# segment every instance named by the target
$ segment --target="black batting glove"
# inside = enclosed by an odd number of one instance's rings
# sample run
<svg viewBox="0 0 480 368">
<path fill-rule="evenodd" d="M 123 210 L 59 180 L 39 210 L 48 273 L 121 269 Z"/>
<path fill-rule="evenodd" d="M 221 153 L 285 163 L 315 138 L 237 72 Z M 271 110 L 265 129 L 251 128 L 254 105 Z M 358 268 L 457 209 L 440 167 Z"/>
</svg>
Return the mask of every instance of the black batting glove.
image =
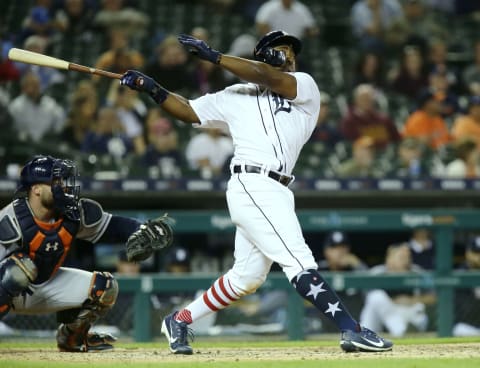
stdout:
<svg viewBox="0 0 480 368">
<path fill-rule="evenodd" d="M 163 103 L 168 96 L 169 92 L 161 86 L 153 79 L 142 73 L 138 71 L 133 70 L 129 70 L 125 73 L 124 73 L 120 80 L 120 84 L 127 86 L 132 89 L 138 91 L 147 93 L 159 104 Z"/>
<path fill-rule="evenodd" d="M 268 47 L 266 47 L 262 49 L 255 55 L 255 59 L 276 67 L 278 67 L 284 65 L 287 61 L 285 52 Z"/>
<path fill-rule="evenodd" d="M 182 34 L 178 37 L 179 42 L 188 48 L 188 51 L 194 55 L 204 60 L 210 61 L 215 64 L 219 64 L 221 57 L 221 53 L 218 51 L 211 48 L 207 43 L 203 41 L 188 35 Z"/>
</svg>

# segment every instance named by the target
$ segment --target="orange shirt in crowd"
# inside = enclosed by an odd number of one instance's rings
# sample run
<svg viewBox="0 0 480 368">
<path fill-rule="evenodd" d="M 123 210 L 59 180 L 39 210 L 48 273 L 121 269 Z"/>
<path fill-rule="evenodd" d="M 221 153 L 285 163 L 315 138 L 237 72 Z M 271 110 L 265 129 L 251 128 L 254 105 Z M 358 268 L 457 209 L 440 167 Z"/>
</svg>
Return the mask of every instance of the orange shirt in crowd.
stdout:
<svg viewBox="0 0 480 368">
<path fill-rule="evenodd" d="M 480 122 L 475 121 L 471 116 L 467 115 L 463 115 L 456 119 L 452 128 L 452 135 L 455 141 L 458 141 L 464 138 L 469 138 L 475 140 L 479 149 L 480 149 Z"/>
<path fill-rule="evenodd" d="M 402 134 L 405 137 L 414 137 L 424 142 L 432 149 L 437 149 L 446 144 L 451 140 L 451 137 L 447 126 L 444 120 L 441 116 L 432 116 L 421 110 L 417 110 L 408 118 L 404 127 Z"/>
</svg>

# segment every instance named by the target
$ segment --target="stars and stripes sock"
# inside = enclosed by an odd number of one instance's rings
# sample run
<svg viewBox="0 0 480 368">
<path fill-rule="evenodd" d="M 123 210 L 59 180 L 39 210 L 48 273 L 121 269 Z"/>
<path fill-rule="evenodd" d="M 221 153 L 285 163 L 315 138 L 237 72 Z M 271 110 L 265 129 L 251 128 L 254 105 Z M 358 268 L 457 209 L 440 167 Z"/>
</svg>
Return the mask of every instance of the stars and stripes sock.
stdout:
<svg viewBox="0 0 480 368">
<path fill-rule="evenodd" d="M 358 331 L 359 327 L 358 322 L 354 320 L 335 292 L 322 277 L 317 270 L 311 269 L 302 271 L 290 281 L 300 295 L 305 299 L 309 301 L 327 317 L 335 323 L 341 331 L 348 330 Z"/>
<path fill-rule="evenodd" d="M 198 319 L 227 307 L 239 299 L 244 294 L 233 287 L 228 278 L 228 275 L 223 275 L 213 283 L 211 287 L 199 297 L 182 310 L 178 312 L 175 318 L 178 321 L 185 322 L 189 324 Z"/>
</svg>

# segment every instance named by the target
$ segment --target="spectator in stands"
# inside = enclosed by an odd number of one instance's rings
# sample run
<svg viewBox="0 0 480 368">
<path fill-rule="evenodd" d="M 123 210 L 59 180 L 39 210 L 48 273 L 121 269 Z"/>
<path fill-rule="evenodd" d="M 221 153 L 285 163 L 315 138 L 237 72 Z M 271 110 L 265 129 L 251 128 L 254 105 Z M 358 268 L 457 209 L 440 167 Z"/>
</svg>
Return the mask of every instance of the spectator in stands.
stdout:
<svg viewBox="0 0 480 368">
<path fill-rule="evenodd" d="M 390 86 L 393 91 L 407 97 L 412 103 L 420 91 L 428 87 L 429 82 L 427 69 L 424 60 L 421 50 L 415 46 L 408 45 L 404 47 L 399 67 L 395 66 L 389 73 Z"/>
<path fill-rule="evenodd" d="M 404 137 L 415 137 L 428 147 L 435 151 L 439 149 L 451 141 L 450 134 L 447 125 L 441 114 L 442 108 L 441 103 L 435 98 L 435 94 L 429 89 L 427 89 L 422 91 L 417 99 L 418 107 L 408 118 L 406 122 L 402 133 Z"/>
<path fill-rule="evenodd" d="M 70 149 L 76 150 L 80 150 L 84 140 L 86 132 L 90 129 L 95 122 L 98 109 L 98 98 L 97 91 L 93 82 L 85 79 L 80 81 L 72 95 L 70 104 L 65 128 L 62 135 L 62 142 L 66 143 Z"/>
<path fill-rule="evenodd" d="M 431 291 L 416 288 L 412 290 L 392 290 L 388 291 L 380 289 L 371 290 L 367 293 L 365 303 L 360 316 L 361 323 L 369 328 L 375 328 L 381 331 L 383 327 L 393 336 L 398 337 L 402 336 L 407 332 L 407 328 L 411 325 L 419 331 L 426 331 L 428 324 L 428 317 L 425 311 L 427 305 L 432 305 L 435 301 L 435 296 Z M 384 264 L 373 267 L 370 271 L 372 275 L 377 275 L 393 273 L 397 274 L 410 272 L 417 273 L 421 273 L 424 271 L 419 266 L 412 263 L 412 258 L 411 251 L 408 244 L 402 243 L 398 244 L 390 245 L 387 250 Z"/>
<path fill-rule="evenodd" d="M 435 262 L 435 250 L 434 243 L 432 239 L 432 234 L 430 230 L 426 228 L 419 227 L 413 230 L 411 234 L 410 238 L 407 242 L 411 252 L 412 263 L 417 265 L 426 270 L 433 270 Z"/>
<path fill-rule="evenodd" d="M 154 59 L 147 64 L 144 72 L 156 80 L 162 81 L 162 85 L 169 90 L 174 92 L 189 91 L 193 91 L 198 90 L 198 86 L 195 84 L 190 65 L 189 66 L 187 52 L 178 41 L 176 36 L 170 35 L 162 40 L 155 50 Z"/>
<path fill-rule="evenodd" d="M 466 89 L 469 93 L 473 95 L 480 96 L 480 39 L 475 41 L 473 51 L 474 49 L 474 59 L 472 63 L 468 65 L 463 69 L 462 76 L 462 81 Z"/>
<path fill-rule="evenodd" d="M 135 154 L 139 155 L 143 155 L 146 149 L 146 145 L 144 137 L 144 131 L 143 127 L 148 111 L 145 104 L 134 91 L 121 86 L 117 83 L 112 83 L 110 91 L 107 97 L 107 105 L 115 108 L 119 120 L 127 137 L 132 141 Z"/>
<path fill-rule="evenodd" d="M 475 140 L 479 149 L 480 149 L 480 95 L 470 97 L 468 107 L 467 114 L 458 117 L 454 122 L 452 129 L 452 136 L 455 141 L 459 141 L 468 138 Z"/>
<path fill-rule="evenodd" d="M 267 0 L 258 10 L 255 19 L 256 28 L 259 35 L 263 35 L 274 30 L 282 30 L 300 39 L 307 37 L 317 36 L 319 32 L 318 26 L 316 24 L 314 16 L 308 7 L 298 0 Z"/>
<path fill-rule="evenodd" d="M 99 56 L 95 63 L 96 68 L 118 73 L 122 73 L 131 68 L 141 69 L 145 62 L 143 55 L 140 52 L 133 49 L 129 46 L 130 41 L 128 33 L 121 29 L 111 29 L 109 33 L 110 45 L 109 49 L 101 54 Z M 97 76 L 91 76 L 95 81 L 99 81 L 101 77 Z"/>
<path fill-rule="evenodd" d="M 42 5 L 38 5 L 31 8 L 27 17 L 23 20 L 22 25 L 22 29 L 20 32 L 17 42 L 21 45 L 30 35 L 37 35 L 43 37 L 48 40 L 54 35 L 55 31 L 55 27 L 50 14 L 48 8 Z"/>
<path fill-rule="evenodd" d="M 464 139 L 457 141 L 454 146 L 456 159 L 446 165 L 445 172 L 445 176 L 449 178 L 476 178 L 480 177 L 480 152 L 476 141 L 470 138 L 464 138 Z"/>
<path fill-rule="evenodd" d="M 425 0 L 402 0 L 403 10 L 403 17 L 400 17 L 391 29 L 391 36 L 395 38 L 399 45 L 412 45 L 420 48 L 422 53 L 425 54 L 427 50 L 428 40 L 432 38 L 448 39 L 450 35 L 448 29 L 441 26 L 436 18 L 436 14 L 429 9 Z"/>
<path fill-rule="evenodd" d="M 226 163 L 233 153 L 233 146 L 232 139 L 224 134 L 221 129 L 205 129 L 205 131 L 197 134 L 188 142 L 185 152 L 186 158 L 189 165 L 192 170 L 197 170 L 203 179 L 208 179 L 220 175 Z"/>
<path fill-rule="evenodd" d="M 8 50 L 13 46 L 11 42 L 5 39 L 0 36 L 0 88 L 7 82 L 12 81 L 16 81 L 20 79 L 20 72 L 16 64 L 8 58 Z"/>
<path fill-rule="evenodd" d="M 459 288 L 455 289 L 455 324 L 453 330 L 453 336 L 480 336 L 480 315 L 478 312 L 480 309 L 480 287 L 476 287 L 471 289 Z M 465 254 L 465 262 L 457 269 L 464 271 L 480 271 L 480 236 L 473 236 L 466 245 Z"/>
<path fill-rule="evenodd" d="M 392 119 L 379 111 L 376 105 L 376 92 L 373 86 L 366 84 L 361 84 L 354 89 L 353 96 L 353 103 L 348 112 L 343 118 L 341 122 L 341 130 L 345 138 L 352 142 L 362 136 L 368 136 L 372 138 L 376 147 L 381 149 L 390 143 L 399 142 L 400 135 Z"/>
<path fill-rule="evenodd" d="M 444 118 L 449 118 L 453 119 L 459 110 L 458 98 L 456 94 L 452 92 L 451 85 L 449 81 L 448 72 L 445 65 L 443 64 L 434 67 L 429 76 L 429 88 L 434 92 L 436 99 L 440 101 L 441 105 L 441 113 Z"/>
<path fill-rule="evenodd" d="M 85 134 L 85 138 L 82 147 L 82 151 L 86 153 L 91 153 L 99 155 L 110 155 L 118 162 L 128 153 L 133 151 L 133 144 L 125 132 L 123 127 L 118 117 L 115 109 L 111 107 L 104 107 L 99 110 L 97 122 L 92 125 L 89 131 Z"/>
<path fill-rule="evenodd" d="M 47 136 L 58 135 L 62 132 L 65 124 L 65 110 L 51 97 L 46 95 L 42 95 L 40 88 L 40 82 L 39 77 L 32 73 L 28 73 L 21 79 L 21 94 L 12 100 L 8 108 L 9 112 L 13 119 L 13 125 L 18 134 L 20 140 L 30 140 L 37 143 Z"/>
<path fill-rule="evenodd" d="M 64 83 L 65 78 L 64 74 L 57 70 L 57 69 L 30 64 L 17 62 L 16 67 L 20 72 L 22 76 L 28 73 L 33 73 L 39 77 L 40 83 L 40 89 L 43 94 L 50 87 L 56 84 Z M 23 48 L 26 50 L 42 54 L 46 54 L 47 44 L 48 42 L 46 38 L 36 35 L 31 35 L 24 41 Z"/>
<path fill-rule="evenodd" d="M 244 33 L 236 37 L 231 44 L 228 53 L 230 55 L 249 59 L 253 59 L 253 50 L 257 42 L 256 38 L 250 34 Z M 233 74 L 225 70 L 224 71 L 225 79 L 230 83 L 234 83 L 235 81 L 240 82 L 240 80 Z"/>
<path fill-rule="evenodd" d="M 425 177 L 430 175 L 430 170 L 425 159 L 425 146 L 417 139 L 413 137 L 407 137 L 402 140 L 398 146 L 397 153 L 398 151 L 397 158 L 390 176 L 405 178 L 416 178 Z"/>
<path fill-rule="evenodd" d="M 360 47 L 366 50 L 374 50 L 380 52 L 384 51 L 386 46 L 385 37 L 398 20 L 404 15 L 400 3 L 396 0 L 357 0 L 351 10 L 351 15 L 352 29 L 354 36 L 358 39 Z"/>
<path fill-rule="evenodd" d="M 442 39 L 434 38 L 430 38 L 428 46 L 428 54 L 427 65 L 429 73 L 440 72 L 444 74 L 449 86 L 454 89 L 457 88 L 458 78 L 457 73 L 459 72 L 448 62 L 448 45 L 446 41 Z"/>
<path fill-rule="evenodd" d="M 149 110 L 146 121 L 146 137 L 147 147 L 144 157 L 144 161 L 147 166 L 152 169 L 150 171 L 151 176 L 159 176 L 163 178 L 177 178 L 180 176 L 181 156 L 179 149 L 178 135 L 176 130 L 173 129 L 172 122 L 164 116 L 159 108 L 153 108 Z"/>
<path fill-rule="evenodd" d="M 83 36 L 85 41 L 90 40 L 92 36 L 91 30 L 94 14 L 94 10 L 91 4 L 88 0 L 66 0 L 62 2 L 62 7 L 57 10 L 55 14 L 55 20 L 56 28 L 68 37 L 77 36 Z"/>
<path fill-rule="evenodd" d="M 383 58 L 377 53 L 373 51 L 366 51 L 361 53 L 354 70 L 353 77 L 353 81 L 352 86 L 355 87 L 362 84 L 368 84 L 374 87 L 377 91 L 381 91 L 385 88 L 386 84 L 383 63 Z"/>
<path fill-rule="evenodd" d="M 336 143 L 340 142 L 344 138 L 339 130 L 337 121 L 331 119 L 330 112 L 331 96 L 326 92 L 321 90 L 320 95 L 320 103 L 321 103 L 319 116 L 317 122 L 317 124 L 310 138 L 309 142 L 313 143 L 318 142 L 323 143 L 326 147 L 330 148 L 334 147 Z"/>
<path fill-rule="evenodd" d="M 201 95 L 218 91 L 226 87 L 227 84 L 224 73 L 222 69 L 207 61 L 197 58 L 195 58 L 192 62 L 193 69 L 192 74 L 199 94 Z M 202 27 L 195 27 L 191 32 L 192 36 L 209 43 L 209 31 Z"/>
<path fill-rule="evenodd" d="M 345 178 L 378 178 L 383 176 L 383 172 L 375 165 L 375 149 L 374 140 L 368 136 L 362 136 L 353 142 L 352 153 L 352 157 L 341 163 L 335 170 L 338 177 Z"/>
<path fill-rule="evenodd" d="M 120 29 L 126 32 L 133 41 L 139 41 L 144 36 L 150 21 L 149 17 L 145 14 L 137 9 L 131 7 L 132 2 L 128 2 L 123 0 L 101 0 L 101 9 L 96 14 L 93 21 L 94 25 L 103 31 L 114 29 Z"/>
</svg>

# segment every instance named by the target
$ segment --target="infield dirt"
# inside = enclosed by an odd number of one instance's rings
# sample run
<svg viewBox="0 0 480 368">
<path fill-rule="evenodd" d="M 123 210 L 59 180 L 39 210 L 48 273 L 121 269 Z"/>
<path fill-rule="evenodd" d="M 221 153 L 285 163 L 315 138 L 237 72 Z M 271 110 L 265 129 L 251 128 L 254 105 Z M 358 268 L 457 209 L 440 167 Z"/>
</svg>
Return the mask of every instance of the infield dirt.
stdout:
<svg viewBox="0 0 480 368">
<path fill-rule="evenodd" d="M 1 350 L 1 360 L 32 361 L 65 361 L 68 354 L 68 362 L 94 362 L 99 365 L 103 362 L 122 362 L 127 363 L 144 362 L 217 362 L 261 360 L 317 360 L 342 359 L 346 360 L 353 359 L 372 358 L 376 356 L 398 358 L 421 358 L 425 359 L 432 358 L 480 358 L 480 343 L 456 343 L 452 344 L 399 345 L 395 347 L 393 351 L 384 353 L 342 353 L 338 347 L 300 347 L 292 348 L 288 347 L 274 348 L 207 348 L 195 349 L 192 356 L 180 356 L 171 354 L 166 348 L 141 348 L 135 349 L 117 348 L 112 352 L 95 353 L 60 353 L 53 349 L 6 348 Z"/>
</svg>

